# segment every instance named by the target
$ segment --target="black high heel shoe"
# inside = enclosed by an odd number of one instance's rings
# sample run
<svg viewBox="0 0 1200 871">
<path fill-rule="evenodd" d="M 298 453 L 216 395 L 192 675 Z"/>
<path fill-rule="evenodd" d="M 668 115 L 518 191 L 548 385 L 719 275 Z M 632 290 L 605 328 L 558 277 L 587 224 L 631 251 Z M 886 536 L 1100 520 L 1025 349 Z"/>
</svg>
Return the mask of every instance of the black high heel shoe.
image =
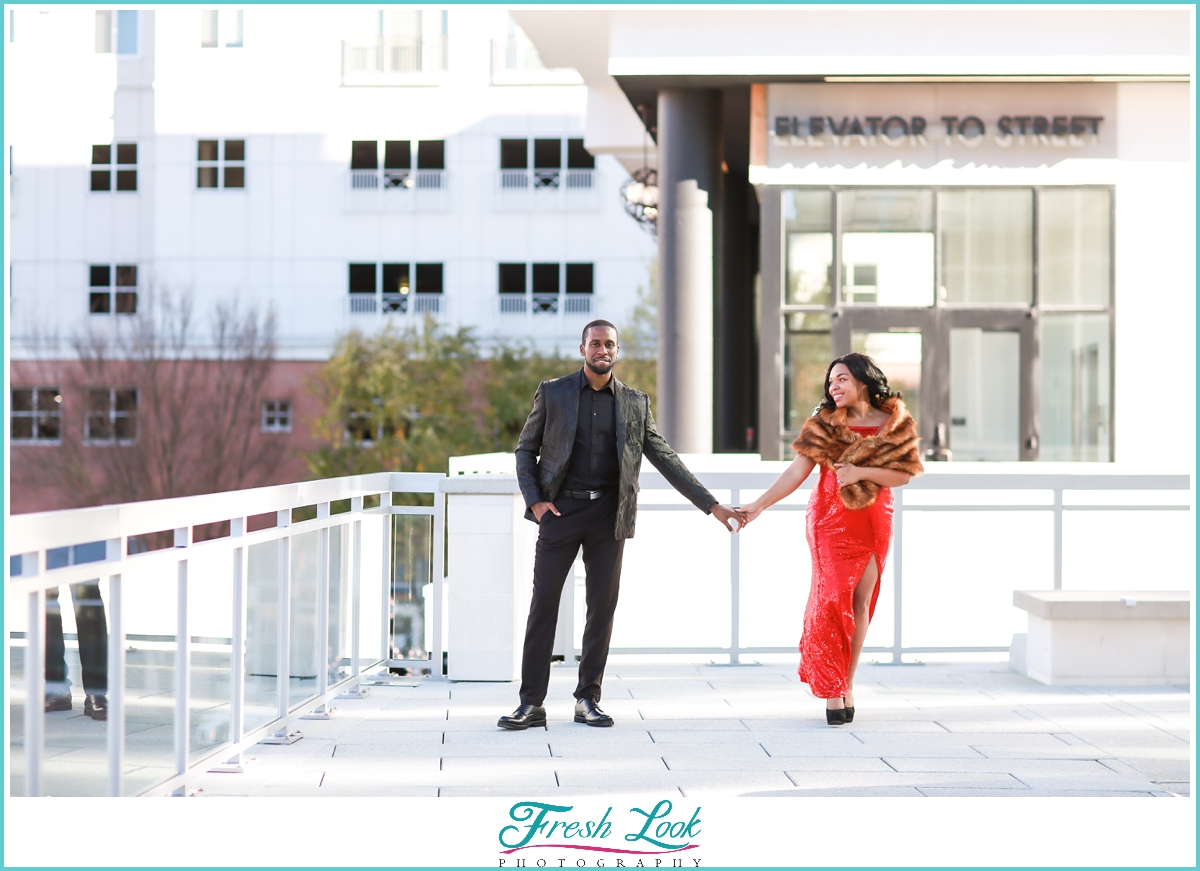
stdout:
<svg viewBox="0 0 1200 871">
<path fill-rule="evenodd" d="M 842 725 L 847 722 L 846 713 L 846 709 L 836 709 L 826 708 L 827 725 Z"/>
<path fill-rule="evenodd" d="M 855 711 L 855 706 L 844 706 L 843 710 L 844 714 L 844 721 L 846 724 L 853 722 Z M 845 697 L 843 696 L 843 703 L 845 703 Z"/>
</svg>

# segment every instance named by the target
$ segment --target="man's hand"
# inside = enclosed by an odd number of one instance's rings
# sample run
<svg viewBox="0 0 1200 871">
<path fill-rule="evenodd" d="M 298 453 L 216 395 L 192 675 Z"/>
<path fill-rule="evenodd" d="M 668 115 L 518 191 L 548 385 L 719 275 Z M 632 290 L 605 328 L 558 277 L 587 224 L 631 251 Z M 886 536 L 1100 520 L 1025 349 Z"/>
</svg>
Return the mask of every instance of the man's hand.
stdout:
<svg viewBox="0 0 1200 871">
<path fill-rule="evenodd" d="M 536 519 L 540 523 L 544 514 L 548 511 L 553 513 L 556 517 L 562 515 L 551 502 L 544 501 L 536 503 L 531 506 L 531 510 L 535 515 Z"/>
<path fill-rule="evenodd" d="M 737 512 L 718 503 L 713 503 L 710 509 L 713 516 L 726 527 L 731 534 L 735 534 L 738 530 L 740 526 L 740 522 Z"/>
</svg>

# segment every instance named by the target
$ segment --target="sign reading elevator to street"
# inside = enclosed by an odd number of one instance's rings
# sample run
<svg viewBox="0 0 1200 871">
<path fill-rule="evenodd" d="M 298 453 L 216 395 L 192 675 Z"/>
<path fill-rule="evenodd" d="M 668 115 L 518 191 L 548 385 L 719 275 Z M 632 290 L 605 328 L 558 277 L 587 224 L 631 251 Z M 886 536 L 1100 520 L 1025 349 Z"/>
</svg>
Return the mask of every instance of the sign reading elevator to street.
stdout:
<svg viewBox="0 0 1200 871">
<path fill-rule="evenodd" d="M 771 132 L 779 145 L 803 147 L 844 147 L 858 145 L 869 147 L 881 144 L 899 148 L 931 145 L 931 139 L 946 145 L 960 144 L 973 148 L 983 144 L 988 136 L 1000 147 L 1081 147 L 1098 142 L 1104 116 L 1084 114 L 1043 115 L 1034 113 L 1001 115 L 990 123 L 975 114 L 943 115 L 931 120 L 922 115 L 879 114 L 866 115 L 775 115 Z"/>
</svg>

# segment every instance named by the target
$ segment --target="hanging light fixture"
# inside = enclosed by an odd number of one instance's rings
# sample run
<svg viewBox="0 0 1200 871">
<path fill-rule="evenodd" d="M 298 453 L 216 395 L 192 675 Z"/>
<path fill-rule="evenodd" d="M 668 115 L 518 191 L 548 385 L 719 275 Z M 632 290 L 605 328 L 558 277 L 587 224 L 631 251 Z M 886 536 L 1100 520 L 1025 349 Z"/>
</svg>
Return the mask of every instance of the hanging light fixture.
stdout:
<svg viewBox="0 0 1200 871">
<path fill-rule="evenodd" d="M 656 235 L 656 224 L 658 212 L 658 191 L 656 170 L 648 166 L 648 149 L 647 108 L 644 104 L 638 106 L 638 112 L 642 119 L 644 131 L 643 148 L 643 165 L 632 174 L 621 186 L 620 191 L 623 205 L 627 213 L 652 234 Z"/>
</svg>

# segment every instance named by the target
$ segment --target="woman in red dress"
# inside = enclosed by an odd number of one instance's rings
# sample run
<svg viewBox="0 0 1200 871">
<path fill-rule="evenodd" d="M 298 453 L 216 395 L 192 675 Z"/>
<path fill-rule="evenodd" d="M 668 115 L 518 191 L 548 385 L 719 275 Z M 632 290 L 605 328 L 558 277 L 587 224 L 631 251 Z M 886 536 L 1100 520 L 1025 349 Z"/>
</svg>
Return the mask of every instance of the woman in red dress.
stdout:
<svg viewBox="0 0 1200 871">
<path fill-rule="evenodd" d="M 853 721 L 855 707 L 853 691 L 854 675 L 879 592 L 879 579 L 891 539 L 893 505 L 892 488 L 902 486 L 922 470 L 915 427 L 899 393 L 889 389 L 886 377 L 871 358 L 855 353 L 834 360 L 827 370 L 824 399 L 793 444 L 798 456 L 769 489 L 758 499 L 738 510 L 744 524 L 753 521 L 762 511 L 796 490 L 819 464 L 820 476 L 807 507 L 807 537 L 812 556 L 812 584 L 804 617 L 799 674 L 815 697 L 826 699 L 827 722 L 834 726 Z"/>
</svg>

